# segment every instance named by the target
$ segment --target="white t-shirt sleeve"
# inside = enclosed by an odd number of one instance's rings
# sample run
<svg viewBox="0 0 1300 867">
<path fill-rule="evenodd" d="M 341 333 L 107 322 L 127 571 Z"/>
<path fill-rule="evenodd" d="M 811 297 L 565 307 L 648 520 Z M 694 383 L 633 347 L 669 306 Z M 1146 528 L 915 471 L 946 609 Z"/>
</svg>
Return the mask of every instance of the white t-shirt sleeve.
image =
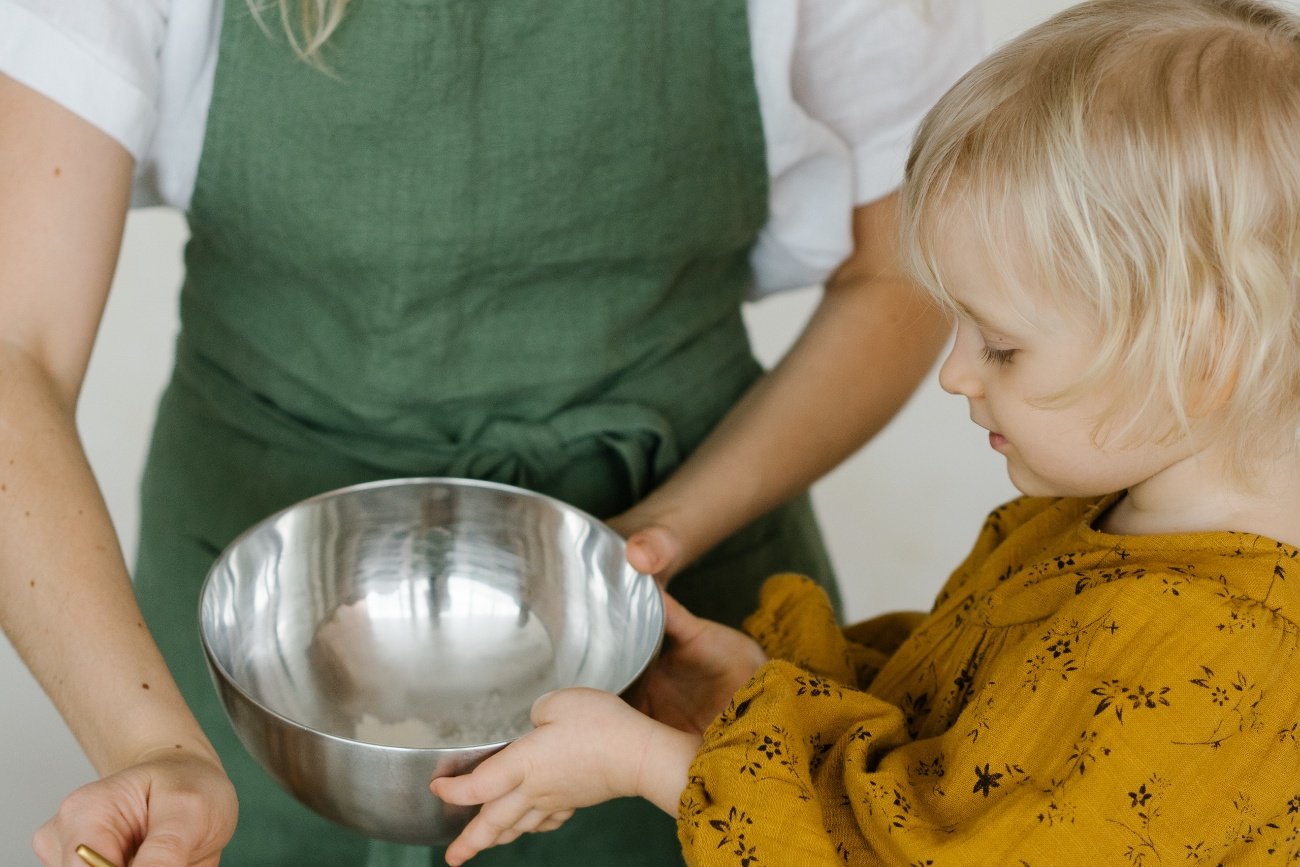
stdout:
<svg viewBox="0 0 1300 867">
<path fill-rule="evenodd" d="M 752 251 L 755 281 L 750 297 L 821 283 L 851 252 L 853 207 L 878 199 L 899 186 L 913 130 L 928 108 L 985 50 L 979 3 L 972 0 L 748 0 L 754 72 L 761 109 L 769 181 L 769 219 Z M 183 210 L 189 207 L 205 130 L 219 45 L 221 0 L 127 0 L 0 0 L 0 70 L 67 107 L 120 142 L 136 158 L 135 204 L 164 203 Z"/>
<path fill-rule="evenodd" d="M 852 209 L 888 195 L 900 185 L 913 133 L 927 110 L 985 52 L 980 4 L 969 0 L 749 0 L 756 83 L 762 105 L 770 184 L 770 217 L 751 255 L 756 280 L 750 298 L 821 283 L 852 251 Z"/>
<path fill-rule="evenodd" d="M 855 162 L 854 202 L 861 205 L 883 197 L 901 185 L 908 151 L 917 126 L 927 111 L 984 54 L 985 46 L 980 3 L 969 0 L 854 0 L 800 0 L 800 38 L 796 44 L 793 71 L 793 95 L 809 114 L 829 127 L 848 144 Z"/>
<path fill-rule="evenodd" d="M 53 99 L 119 141 L 138 162 L 146 151 L 158 121 L 159 59 L 166 30 L 169 0 L 0 0 L 0 71 Z"/>
</svg>

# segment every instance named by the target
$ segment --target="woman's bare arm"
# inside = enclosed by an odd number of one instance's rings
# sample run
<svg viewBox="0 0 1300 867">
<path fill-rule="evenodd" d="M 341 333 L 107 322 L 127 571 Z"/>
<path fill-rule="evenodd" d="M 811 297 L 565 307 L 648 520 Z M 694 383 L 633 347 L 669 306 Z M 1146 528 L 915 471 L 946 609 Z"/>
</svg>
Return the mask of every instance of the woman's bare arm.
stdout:
<svg viewBox="0 0 1300 867">
<path fill-rule="evenodd" d="M 951 327 L 944 316 L 904 274 L 898 256 L 897 195 L 892 195 L 855 211 L 855 251 L 829 280 L 821 302 L 798 340 L 777 366 L 754 385 L 684 465 L 651 496 L 612 523 L 630 537 L 629 558 L 641 569 L 668 576 L 752 519 L 802 491 L 864 444 L 894 417 L 932 365 Z"/>
<path fill-rule="evenodd" d="M 0 624 L 73 731 L 98 772 L 109 776 L 169 749 L 219 768 L 214 752 L 186 706 L 145 626 L 137 607 L 116 535 L 75 428 L 75 407 L 117 259 L 130 192 L 132 159 L 115 141 L 50 100 L 0 74 Z"/>
</svg>

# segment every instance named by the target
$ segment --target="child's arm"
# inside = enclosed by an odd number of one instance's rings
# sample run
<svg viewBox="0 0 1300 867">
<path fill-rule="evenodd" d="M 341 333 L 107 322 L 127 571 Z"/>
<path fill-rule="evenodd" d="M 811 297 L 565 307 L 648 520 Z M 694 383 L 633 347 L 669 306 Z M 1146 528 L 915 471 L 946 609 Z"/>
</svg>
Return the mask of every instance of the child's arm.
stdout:
<svg viewBox="0 0 1300 867">
<path fill-rule="evenodd" d="M 902 864 L 1050 863 L 1055 865 L 1133 863 L 1134 853 L 1147 852 L 1146 861 L 1220 863 L 1228 856 L 1286 845 L 1300 835 L 1300 689 L 1293 674 L 1300 665 L 1297 630 L 1282 618 L 1217 593 L 1215 582 L 1181 583 L 1148 573 L 1139 581 L 1117 582 L 1075 597 L 1072 583 L 1062 589 L 1069 603 L 1056 619 L 1031 628 L 949 635 L 954 657 L 990 654 L 999 661 L 979 670 L 978 682 L 943 675 L 926 684 L 927 657 L 916 660 L 919 693 L 896 705 L 780 660 L 765 665 L 708 732 L 683 794 L 679 822 L 688 864 L 733 867 L 738 851 L 755 864 L 881 863 Z"/>
<path fill-rule="evenodd" d="M 809 579 L 796 574 L 784 574 L 771 577 L 760 590 L 760 608 L 744 622 L 745 631 L 755 637 L 767 657 L 787 660 L 803 668 L 853 688 L 866 689 L 877 673 L 925 616 L 919 612 L 899 612 L 886 614 L 841 630 L 835 612 L 823 589 Z"/>
<path fill-rule="evenodd" d="M 841 631 L 826 594 L 810 580 L 792 574 L 773 577 L 762 590 L 762 608 L 745 624 L 763 643 L 738 630 L 693 615 L 664 592 L 666 638 L 664 650 L 629 701 L 652 718 L 691 734 L 701 734 L 726 706 L 733 696 L 771 656 L 793 660 L 800 666 L 836 678 L 847 685 L 864 688 L 924 616 L 917 612 L 889 613 Z"/>
<path fill-rule="evenodd" d="M 451 804 L 484 804 L 480 812 L 446 851 L 447 864 L 459 865 L 484 849 L 510 842 L 525 832 L 555 830 L 577 809 L 620 797 L 640 796 L 675 815 L 679 796 L 686 783 L 686 772 L 700 745 L 700 738 L 651 720 L 611 694 L 589 689 L 566 689 L 539 697 L 532 710 L 535 729 L 486 761 L 468 775 L 435 779 L 430 787 L 435 795 Z"/>
</svg>

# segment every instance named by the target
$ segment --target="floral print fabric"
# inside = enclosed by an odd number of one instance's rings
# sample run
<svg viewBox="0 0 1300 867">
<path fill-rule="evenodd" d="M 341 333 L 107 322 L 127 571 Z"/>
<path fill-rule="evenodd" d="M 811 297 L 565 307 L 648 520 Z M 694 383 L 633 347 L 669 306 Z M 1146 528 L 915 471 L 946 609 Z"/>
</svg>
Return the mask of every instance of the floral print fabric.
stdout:
<svg viewBox="0 0 1300 867">
<path fill-rule="evenodd" d="M 1115 496 L 1098 500 L 1018 499 L 991 513 L 972 553 L 944 586 L 930 615 L 888 615 L 842 631 L 819 588 L 797 575 L 776 576 L 765 585 L 760 610 L 745 624 L 771 657 L 708 730 L 679 805 L 679 834 L 690 865 L 1028 865 L 1281 864 L 1300 860 L 1300 565 L 1295 548 L 1259 536 L 1227 532 L 1148 537 L 1112 536 L 1092 528 Z"/>
</svg>

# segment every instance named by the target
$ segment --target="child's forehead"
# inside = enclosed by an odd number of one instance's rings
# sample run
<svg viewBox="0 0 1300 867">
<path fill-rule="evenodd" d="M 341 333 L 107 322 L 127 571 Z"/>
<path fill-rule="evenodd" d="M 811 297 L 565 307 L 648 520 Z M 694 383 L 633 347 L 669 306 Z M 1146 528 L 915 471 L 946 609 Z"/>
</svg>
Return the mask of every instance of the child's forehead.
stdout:
<svg viewBox="0 0 1300 867">
<path fill-rule="evenodd" d="M 998 280 L 960 280 L 944 287 L 949 301 L 958 315 L 967 319 L 983 330 L 1013 336 L 1025 336 L 1042 333 L 1058 333 L 1065 329 L 1073 330 L 1078 317 L 1057 307 L 1045 292 Z"/>
<path fill-rule="evenodd" d="M 1028 253 L 1027 237 L 1018 218 L 999 205 L 981 213 L 968 202 L 953 202 L 931 240 L 941 296 L 958 313 L 982 327 L 998 330 L 1021 330 L 1050 331 L 1065 327 L 1073 329 L 1097 321 L 1082 292 L 1063 286 L 1060 276 L 1042 272 Z"/>
</svg>

